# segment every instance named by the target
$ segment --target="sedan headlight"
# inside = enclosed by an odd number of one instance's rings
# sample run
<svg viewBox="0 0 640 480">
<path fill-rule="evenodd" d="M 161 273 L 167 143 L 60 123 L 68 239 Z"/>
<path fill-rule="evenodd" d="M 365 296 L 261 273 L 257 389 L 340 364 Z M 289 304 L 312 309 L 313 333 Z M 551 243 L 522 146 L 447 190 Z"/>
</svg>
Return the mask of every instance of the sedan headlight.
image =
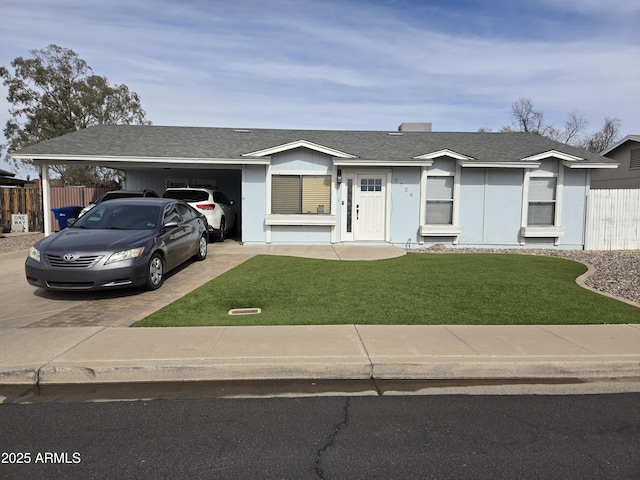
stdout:
<svg viewBox="0 0 640 480">
<path fill-rule="evenodd" d="M 40 262 L 40 251 L 33 246 L 31 246 L 29 252 L 29 257 L 38 262 Z"/>
<path fill-rule="evenodd" d="M 123 251 L 117 252 L 111 255 L 105 263 L 108 264 L 122 261 L 138 257 L 142 255 L 144 251 L 144 247 L 140 247 L 136 248 Z"/>
</svg>

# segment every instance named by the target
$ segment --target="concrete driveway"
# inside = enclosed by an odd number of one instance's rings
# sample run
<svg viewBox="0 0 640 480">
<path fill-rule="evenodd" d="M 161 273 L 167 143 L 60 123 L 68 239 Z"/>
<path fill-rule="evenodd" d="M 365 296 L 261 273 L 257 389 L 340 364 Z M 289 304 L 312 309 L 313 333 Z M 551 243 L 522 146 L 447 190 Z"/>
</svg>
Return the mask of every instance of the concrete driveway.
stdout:
<svg viewBox="0 0 640 480">
<path fill-rule="evenodd" d="M 60 313 L 83 303 L 86 299 L 70 296 L 60 296 L 53 298 L 44 291 L 36 289 L 28 284 L 25 278 L 24 267 L 27 251 L 0 254 L 0 297 L 2 301 L 0 308 L 0 327 L 22 327 Z"/>
<path fill-rule="evenodd" d="M 28 284 L 24 275 L 24 262 L 27 256 L 27 251 L 0 254 L 0 294 L 3 301 L 0 310 L 0 327 L 60 327 L 85 326 L 127 327 L 183 296 L 207 282 L 258 254 L 284 255 L 335 260 L 372 260 L 400 256 L 406 253 L 403 249 L 387 246 L 276 246 L 263 245 L 255 246 L 242 245 L 232 239 L 221 243 L 210 243 L 208 258 L 202 262 L 188 262 L 180 268 L 170 273 L 159 290 L 149 292 L 138 289 L 125 289 L 101 292 L 53 292 L 35 288 Z"/>
</svg>

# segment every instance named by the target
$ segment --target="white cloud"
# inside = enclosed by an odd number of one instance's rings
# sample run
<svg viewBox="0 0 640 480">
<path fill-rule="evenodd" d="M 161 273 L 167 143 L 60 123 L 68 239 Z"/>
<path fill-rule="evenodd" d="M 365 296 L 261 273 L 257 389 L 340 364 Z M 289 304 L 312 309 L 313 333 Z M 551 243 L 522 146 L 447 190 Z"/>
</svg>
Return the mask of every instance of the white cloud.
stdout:
<svg viewBox="0 0 640 480">
<path fill-rule="evenodd" d="M 74 50 L 100 74 L 139 93 L 150 120 L 157 124 L 312 128 L 391 129 L 403 121 L 432 121 L 436 130 L 474 130 L 485 126 L 497 128 L 509 122 L 511 102 L 527 96 L 555 123 L 561 123 L 567 113 L 576 108 L 586 115 L 595 129 L 606 116 L 621 118 L 623 132 L 640 132 L 638 92 L 640 45 L 627 40 L 638 3 L 625 0 L 546 2 L 544 13 L 529 5 L 527 10 L 519 11 L 506 2 L 484 2 L 478 11 L 455 11 L 455 2 L 442 11 L 420 2 L 360 2 L 322 1 L 294 2 L 290 0 L 218 2 L 187 0 L 181 3 L 149 0 L 88 2 L 77 0 L 5 0 L 0 27 L 0 65 L 7 65 L 16 55 L 28 56 L 28 50 L 54 43 Z M 602 11 L 602 22 L 614 22 L 605 37 L 580 23 Z M 0 123 L 7 121 L 4 106 L 0 112 Z M 608 28 L 606 24 L 597 26 L 600 33 Z M 581 15 L 561 15 L 578 11 Z"/>
<path fill-rule="evenodd" d="M 556 0 L 541 0 L 541 3 L 558 10 L 593 13 L 602 13 L 609 14 L 613 12 L 623 15 L 629 14 L 640 13 L 640 4 L 635 0 L 564 0 L 560 2 Z"/>
</svg>

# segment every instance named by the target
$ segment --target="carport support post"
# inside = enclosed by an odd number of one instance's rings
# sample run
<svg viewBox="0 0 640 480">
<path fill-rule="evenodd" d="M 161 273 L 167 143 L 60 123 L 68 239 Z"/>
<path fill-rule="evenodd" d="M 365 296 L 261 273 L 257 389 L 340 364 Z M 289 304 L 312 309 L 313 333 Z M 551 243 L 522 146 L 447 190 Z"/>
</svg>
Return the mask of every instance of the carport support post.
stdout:
<svg viewBox="0 0 640 480">
<path fill-rule="evenodd" d="M 49 236 L 52 232 L 51 219 L 51 210 L 49 174 L 49 164 L 43 164 L 41 170 L 42 190 L 43 206 L 43 210 L 44 232 L 45 236 Z"/>
</svg>

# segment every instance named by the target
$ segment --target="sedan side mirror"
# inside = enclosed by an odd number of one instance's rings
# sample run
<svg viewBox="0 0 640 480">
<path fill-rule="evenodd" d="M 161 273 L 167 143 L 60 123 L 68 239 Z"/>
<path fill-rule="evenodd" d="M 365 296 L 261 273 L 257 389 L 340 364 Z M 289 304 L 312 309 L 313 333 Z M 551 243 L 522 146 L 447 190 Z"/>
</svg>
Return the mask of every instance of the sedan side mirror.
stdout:
<svg viewBox="0 0 640 480">
<path fill-rule="evenodd" d="M 178 227 L 179 226 L 179 222 L 173 221 L 169 222 L 167 222 L 167 223 L 163 225 L 163 230 L 170 230 Z"/>
</svg>

